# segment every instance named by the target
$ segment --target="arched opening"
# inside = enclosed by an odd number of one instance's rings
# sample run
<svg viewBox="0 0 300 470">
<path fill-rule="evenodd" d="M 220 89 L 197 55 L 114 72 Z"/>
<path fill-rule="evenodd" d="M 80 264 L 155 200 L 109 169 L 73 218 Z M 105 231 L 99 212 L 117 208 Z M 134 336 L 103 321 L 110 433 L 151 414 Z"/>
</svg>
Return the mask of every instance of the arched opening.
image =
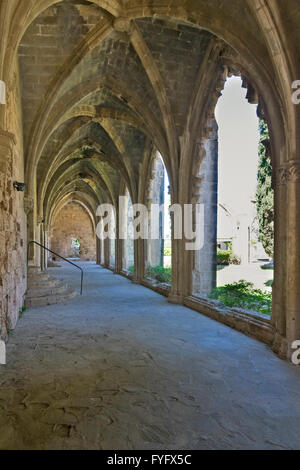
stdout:
<svg viewBox="0 0 300 470">
<path fill-rule="evenodd" d="M 204 143 L 204 155 L 199 174 L 202 187 L 200 202 L 204 204 L 204 245 L 195 255 L 194 285 L 194 293 L 207 296 L 222 302 L 227 307 L 237 307 L 260 313 L 270 317 L 272 306 L 274 227 L 274 195 L 272 187 L 272 173 L 268 127 L 264 120 L 258 118 L 257 104 L 249 104 L 249 95 L 240 76 L 227 77 L 222 94 L 217 103 L 215 111 L 216 121 L 212 120 L 210 136 Z"/>
<path fill-rule="evenodd" d="M 222 95 L 218 101 L 216 109 L 216 119 L 219 127 L 218 136 L 219 145 L 218 220 L 217 245 L 217 297 L 223 301 L 228 306 L 241 307 L 271 315 L 272 298 L 273 264 L 272 256 L 274 243 L 273 233 L 274 227 L 273 215 L 274 197 L 271 185 L 272 169 L 264 150 L 266 148 L 264 144 L 268 139 L 268 125 L 257 117 L 257 105 L 249 103 L 247 99 L 247 89 L 243 88 L 243 83 L 241 77 L 230 77 L 226 82 Z"/>
<path fill-rule="evenodd" d="M 133 227 L 133 207 L 131 198 L 128 190 L 127 189 L 123 198 L 123 213 L 121 214 L 122 218 L 122 226 L 121 228 L 123 233 L 122 244 L 122 271 L 127 272 L 134 273 L 134 250 Z"/>
<path fill-rule="evenodd" d="M 96 238 L 93 225 L 89 215 L 82 205 L 75 201 L 71 201 L 64 205 L 55 215 L 50 228 L 50 246 L 51 250 L 66 258 L 78 258 L 82 261 L 96 261 Z"/>
<path fill-rule="evenodd" d="M 171 221 L 169 212 L 170 202 L 170 190 L 168 174 L 162 158 L 160 154 L 156 152 L 152 159 L 151 165 L 150 176 L 147 193 L 146 201 L 148 209 L 148 229 L 149 237 L 147 241 L 145 263 L 145 277 L 161 282 L 171 284 L 171 259 L 172 253 L 171 230 Z"/>
</svg>

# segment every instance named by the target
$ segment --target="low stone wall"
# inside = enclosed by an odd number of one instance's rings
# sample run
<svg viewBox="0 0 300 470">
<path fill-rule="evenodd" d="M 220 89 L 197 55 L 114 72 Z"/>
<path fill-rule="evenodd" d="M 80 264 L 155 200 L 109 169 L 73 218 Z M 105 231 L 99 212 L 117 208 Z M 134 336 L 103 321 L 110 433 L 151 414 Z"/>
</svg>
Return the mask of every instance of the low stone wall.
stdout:
<svg viewBox="0 0 300 470">
<path fill-rule="evenodd" d="M 221 302 L 209 299 L 205 297 L 192 296 L 184 298 L 184 305 L 228 326 L 237 330 L 247 335 L 255 338 L 271 346 L 274 342 L 275 332 L 270 320 L 267 316 L 247 310 L 236 308 L 229 308 L 224 306 Z"/>
</svg>

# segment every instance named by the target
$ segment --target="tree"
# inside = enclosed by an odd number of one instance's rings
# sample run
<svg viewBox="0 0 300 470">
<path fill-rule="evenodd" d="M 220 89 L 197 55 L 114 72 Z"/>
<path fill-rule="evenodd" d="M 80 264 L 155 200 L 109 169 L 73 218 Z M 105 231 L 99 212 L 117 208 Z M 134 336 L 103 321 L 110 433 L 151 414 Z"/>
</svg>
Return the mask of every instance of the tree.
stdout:
<svg viewBox="0 0 300 470">
<path fill-rule="evenodd" d="M 268 127 L 264 120 L 260 119 L 260 131 L 259 154 L 258 179 L 257 192 L 256 196 L 257 198 L 257 210 L 259 225 L 259 239 L 269 257 L 273 258 L 274 254 L 274 192 L 272 186 L 272 168 L 270 154 L 270 141 Z"/>
</svg>

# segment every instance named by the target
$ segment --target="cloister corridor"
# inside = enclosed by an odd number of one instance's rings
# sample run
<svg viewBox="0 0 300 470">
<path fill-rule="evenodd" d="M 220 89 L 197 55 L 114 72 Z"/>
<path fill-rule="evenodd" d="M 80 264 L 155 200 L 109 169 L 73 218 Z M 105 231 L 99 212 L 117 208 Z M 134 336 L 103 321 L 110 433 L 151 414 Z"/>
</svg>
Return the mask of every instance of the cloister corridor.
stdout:
<svg viewBox="0 0 300 470">
<path fill-rule="evenodd" d="M 182 306 L 169 304 L 164 297 L 90 262 L 84 262 L 85 280 L 83 296 L 78 296 L 64 304 L 27 309 L 7 343 L 7 365 L 0 369 L 0 449 L 194 449 L 299 449 L 300 397 L 299 382 L 300 370 L 286 361 L 281 361 L 266 345 Z M 71 287 L 78 290 L 79 278 L 76 270 L 62 263 L 62 268 L 49 268 L 51 275 L 66 280 Z"/>
</svg>

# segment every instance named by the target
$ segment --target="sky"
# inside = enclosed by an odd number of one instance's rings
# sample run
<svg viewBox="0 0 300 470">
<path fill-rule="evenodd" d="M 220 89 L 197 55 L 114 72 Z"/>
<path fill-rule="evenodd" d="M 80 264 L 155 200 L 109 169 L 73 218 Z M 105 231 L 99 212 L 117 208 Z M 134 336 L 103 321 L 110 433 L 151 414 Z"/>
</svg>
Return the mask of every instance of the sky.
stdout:
<svg viewBox="0 0 300 470">
<path fill-rule="evenodd" d="M 257 180 L 259 135 L 258 120 L 256 113 L 257 105 L 250 105 L 246 99 L 247 90 L 241 87 L 243 81 L 238 77 L 233 77 L 227 80 L 221 97 L 219 98 L 216 109 L 216 117 L 219 127 L 219 202 L 228 206 L 237 214 L 247 213 L 252 206 L 251 200 L 255 199 Z"/>
<path fill-rule="evenodd" d="M 246 99 L 247 90 L 242 87 L 242 81 L 240 77 L 230 77 L 226 82 L 222 95 L 219 99 L 216 108 L 216 117 L 219 127 L 219 165 L 218 202 L 226 206 L 232 214 L 237 216 L 243 214 L 253 214 L 253 205 L 250 201 L 255 200 L 257 182 L 259 132 L 258 123 L 258 118 L 256 114 L 257 105 L 250 105 Z M 170 205 L 167 190 L 169 184 L 167 174 L 165 172 L 165 194 L 166 206 Z M 165 214 L 165 237 L 169 238 L 168 224 L 168 210 L 166 207 Z"/>
</svg>

